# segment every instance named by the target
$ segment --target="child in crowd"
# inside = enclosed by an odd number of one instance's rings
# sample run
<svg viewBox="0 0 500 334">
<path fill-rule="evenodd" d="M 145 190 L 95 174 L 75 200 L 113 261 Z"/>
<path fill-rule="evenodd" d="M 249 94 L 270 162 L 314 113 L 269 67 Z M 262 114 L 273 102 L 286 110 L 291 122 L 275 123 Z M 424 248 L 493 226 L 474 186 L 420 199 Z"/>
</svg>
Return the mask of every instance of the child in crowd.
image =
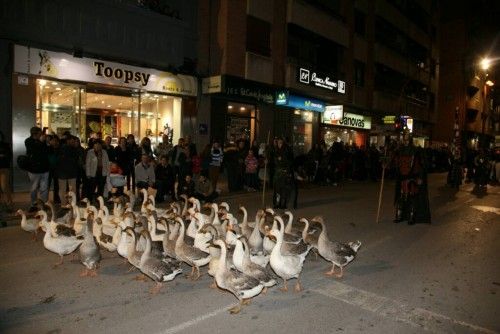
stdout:
<svg viewBox="0 0 500 334">
<path fill-rule="evenodd" d="M 117 163 L 113 162 L 111 162 L 110 167 L 110 173 L 108 179 L 108 187 L 111 191 L 112 196 L 118 196 L 123 194 L 124 187 L 126 183 L 126 178 L 123 174 L 122 170 Z"/>
</svg>

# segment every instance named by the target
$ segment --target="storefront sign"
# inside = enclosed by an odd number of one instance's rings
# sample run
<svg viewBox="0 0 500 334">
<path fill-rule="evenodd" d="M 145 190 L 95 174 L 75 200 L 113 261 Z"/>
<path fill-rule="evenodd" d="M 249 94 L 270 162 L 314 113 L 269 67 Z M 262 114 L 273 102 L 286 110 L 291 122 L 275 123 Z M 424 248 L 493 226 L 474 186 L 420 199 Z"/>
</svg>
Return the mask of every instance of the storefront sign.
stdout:
<svg viewBox="0 0 500 334">
<path fill-rule="evenodd" d="M 343 118 L 337 121 L 330 121 L 329 125 L 330 124 L 337 125 L 347 127 L 363 129 L 371 129 L 371 118 L 372 117 L 355 114 L 344 112 Z M 328 122 L 323 122 L 326 123 Z"/>
<path fill-rule="evenodd" d="M 335 80 L 331 79 L 328 75 L 324 75 L 306 68 L 301 67 L 298 71 L 298 81 L 303 84 L 313 86 L 338 92 L 338 93 L 345 94 L 345 82 L 341 80 Z"/>
<path fill-rule="evenodd" d="M 117 63 L 88 58 L 76 58 L 68 54 L 15 45 L 15 53 L 14 72 L 22 73 L 64 80 L 98 83 L 128 87 L 155 92 L 172 94 L 197 96 L 197 79 L 191 76 L 178 75 L 153 69 L 138 67 Z"/>
<path fill-rule="evenodd" d="M 222 91 L 222 77 L 220 76 L 211 76 L 213 77 L 204 78 L 202 81 L 202 93 L 204 94 L 219 93 Z"/>
<path fill-rule="evenodd" d="M 383 123 L 386 124 L 394 124 L 395 122 L 396 116 L 392 115 L 388 115 L 390 116 L 384 116 L 382 119 Z"/>
<path fill-rule="evenodd" d="M 223 79 L 223 92 L 228 95 L 246 98 L 254 100 L 261 102 L 272 104 L 274 103 L 274 91 L 271 87 L 252 81 L 230 76 L 225 76 Z"/>
<path fill-rule="evenodd" d="M 306 110 L 321 112 L 325 112 L 325 103 L 321 101 L 314 99 L 293 95 L 285 91 L 281 91 L 277 93 L 276 105 L 280 105 L 299 109 Z"/>
<path fill-rule="evenodd" d="M 322 119 L 323 123 L 332 124 L 332 122 L 337 122 L 343 118 L 343 105 L 329 105 L 331 106 L 326 106 L 325 111 L 323 114 L 323 118 Z"/>
</svg>

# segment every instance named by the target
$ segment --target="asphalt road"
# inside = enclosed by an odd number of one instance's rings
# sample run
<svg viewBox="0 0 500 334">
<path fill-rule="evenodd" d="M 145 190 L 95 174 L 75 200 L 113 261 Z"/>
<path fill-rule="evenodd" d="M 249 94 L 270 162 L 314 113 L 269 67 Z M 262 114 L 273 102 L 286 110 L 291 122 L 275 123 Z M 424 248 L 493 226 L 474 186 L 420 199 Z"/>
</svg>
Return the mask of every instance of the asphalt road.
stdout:
<svg viewBox="0 0 500 334">
<path fill-rule="evenodd" d="M 80 278 L 81 264 L 68 256 L 63 267 L 50 269 L 59 257 L 45 250 L 41 242 L 32 242 L 29 235 L 16 226 L 0 229 L 0 333 L 278 333 L 425 333 L 500 333 L 500 211 L 488 208 L 500 206 L 500 187 L 489 187 L 486 195 L 473 193 L 471 184 L 465 185 L 457 192 L 443 186 L 445 175 L 431 175 L 429 183 L 433 224 L 411 226 L 392 223 L 393 182 L 386 183 L 381 224 L 375 224 L 378 184 L 350 182 L 338 187 L 317 187 L 301 190 L 296 217 L 322 214 L 327 222 L 330 238 L 346 241 L 360 239 L 363 244 L 355 261 L 348 266 L 342 279 L 330 278 L 322 274 L 331 268 L 327 262 L 310 255 L 306 261 L 302 279 L 304 291 L 283 293 L 275 288 L 257 297 L 237 315 L 230 315 L 227 310 L 238 302 L 235 297 L 225 291 L 209 289 L 210 279 L 206 274 L 196 283 L 179 276 L 154 297 L 147 292 L 153 283 L 135 281 L 136 272 L 127 273 L 128 267 L 117 255 L 105 252 L 97 278 Z M 234 207 L 241 203 L 245 204 L 252 216 L 261 201 L 258 193 L 231 196 L 228 201 Z"/>
</svg>

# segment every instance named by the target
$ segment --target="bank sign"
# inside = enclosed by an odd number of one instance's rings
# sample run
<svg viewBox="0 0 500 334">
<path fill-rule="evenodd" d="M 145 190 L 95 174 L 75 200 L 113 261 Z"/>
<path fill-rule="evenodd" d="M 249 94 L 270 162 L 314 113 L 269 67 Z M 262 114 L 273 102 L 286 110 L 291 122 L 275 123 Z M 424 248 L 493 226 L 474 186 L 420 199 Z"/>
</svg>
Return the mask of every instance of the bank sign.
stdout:
<svg viewBox="0 0 500 334">
<path fill-rule="evenodd" d="M 367 130 L 371 129 L 371 117 L 355 114 L 344 112 L 342 118 L 337 120 L 331 119 L 325 119 L 323 116 L 323 123 L 336 125 L 353 128 L 363 129 L 367 129 Z"/>
<path fill-rule="evenodd" d="M 88 58 L 76 58 L 69 54 L 56 52 L 16 45 L 15 50 L 14 72 L 22 73 L 64 80 L 98 83 L 127 87 L 155 92 L 182 95 L 197 96 L 197 81 L 193 76 L 178 75 L 153 69 L 138 67 L 112 62 Z"/>
<path fill-rule="evenodd" d="M 345 94 L 346 85 L 344 81 L 340 80 L 333 80 L 330 76 L 318 73 L 307 68 L 300 67 L 298 71 L 298 81 L 303 84 L 320 88 L 336 92 L 341 94 Z"/>
<path fill-rule="evenodd" d="M 298 109 L 320 112 L 324 112 L 326 107 L 324 102 L 314 99 L 299 96 L 290 94 L 286 91 L 279 91 L 276 96 L 276 105 L 286 106 Z"/>
</svg>

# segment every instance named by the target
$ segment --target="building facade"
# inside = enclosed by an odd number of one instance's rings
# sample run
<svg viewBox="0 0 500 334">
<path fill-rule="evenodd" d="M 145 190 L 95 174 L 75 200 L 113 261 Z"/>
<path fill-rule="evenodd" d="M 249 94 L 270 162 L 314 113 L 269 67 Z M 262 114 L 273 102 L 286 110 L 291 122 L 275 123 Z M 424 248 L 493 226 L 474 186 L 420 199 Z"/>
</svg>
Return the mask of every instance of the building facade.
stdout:
<svg viewBox="0 0 500 334">
<path fill-rule="evenodd" d="M 6 121 L 0 123 L 0 128 L 7 138 L 12 138 L 14 159 L 25 152 L 24 139 L 28 137 L 30 128 L 36 124 L 49 133 L 61 134 L 67 131 L 79 136 L 84 144 L 89 137 L 99 132 L 104 136 L 111 136 L 115 144 L 119 137 L 134 134 L 137 140 L 147 136 L 155 145 L 166 133 L 173 142 L 185 133 L 191 133 L 195 123 L 198 81 L 194 74 L 197 49 L 197 0 L 175 1 L 91 0 L 79 1 L 60 1 L 12 0 L 0 2 L 0 63 L 3 70 L 0 74 L 0 110 Z M 27 189 L 26 174 L 13 165 L 15 190 Z"/>
<path fill-rule="evenodd" d="M 441 32 L 442 47 L 440 53 L 440 94 L 438 102 L 439 112 L 433 135 L 436 142 L 449 143 L 455 135 L 454 131 L 459 130 L 459 145 L 472 149 L 495 145 L 500 146 L 500 97 L 498 89 L 499 67 L 498 56 L 500 48 L 496 42 L 497 36 L 500 26 L 497 19 L 500 12 L 500 5 L 493 3 L 485 2 L 471 5 L 449 1 L 444 4 L 450 9 L 442 13 Z M 482 68 L 481 61 L 484 57 L 492 60 L 488 69 Z M 457 129 L 453 128 L 455 116 Z"/>
<path fill-rule="evenodd" d="M 314 144 L 323 140 L 328 144 L 338 141 L 363 146 L 371 144 L 382 145 L 387 136 L 394 135 L 394 123 L 397 118 L 411 129 L 418 143 L 422 145 L 431 139 L 432 127 L 437 118 L 436 103 L 438 83 L 439 46 L 438 1 L 415 1 L 281 0 L 213 0 L 199 3 L 199 53 L 198 72 L 203 79 L 199 110 L 200 129 L 206 129 L 205 141 L 212 139 L 227 140 L 230 135 L 245 136 L 250 140 L 267 141 L 268 136 L 284 136 L 292 143 L 296 154 L 306 153 Z"/>
</svg>

